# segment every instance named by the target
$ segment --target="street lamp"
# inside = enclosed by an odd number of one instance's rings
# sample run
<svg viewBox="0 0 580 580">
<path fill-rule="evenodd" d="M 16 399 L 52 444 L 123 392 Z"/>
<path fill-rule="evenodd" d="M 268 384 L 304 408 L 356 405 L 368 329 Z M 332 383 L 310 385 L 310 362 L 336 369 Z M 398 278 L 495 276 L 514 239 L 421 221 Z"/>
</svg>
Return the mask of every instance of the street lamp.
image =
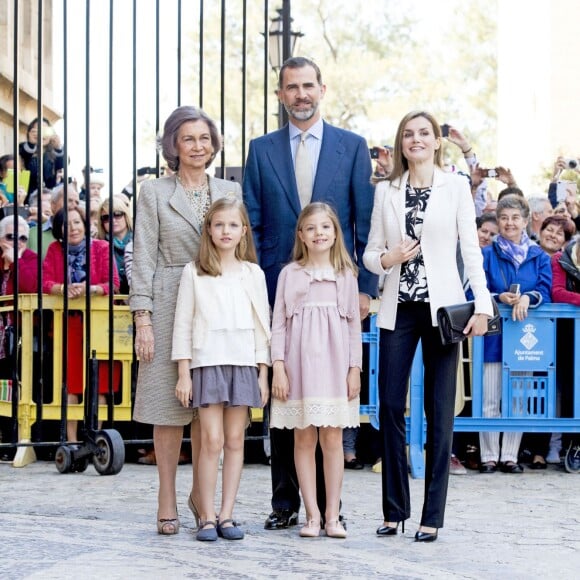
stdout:
<svg viewBox="0 0 580 580">
<path fill-rule="evenodd" d="M 285 29 L 284 26 L 284 9 L 277 9 L 278 15 L 272 19 L 268 34 L 269 38 L 269 57 L 270 65 L 277 74 L 281 68 L 284 61 L 294 54 L 295 49 L 298 38 L 305 35 L 301 32 L 291 30 L 291 24 L 293 19 L 289 17 L 290 28 L 288 36 L 290 40 L 289 47 L 289 55 L 284 54 Z"/>
<path fill-rule="evenodd" d="M 270 64 L 277 76 L 283 64 L 294 52 L 298 38 L 305 35 L 301 32 L 291 30 L 291 24 L 293 20 L 290 16 L 290 0 L 284 0 L 281 9 L 277 9 L 278 15 L 272 19 L 268 33 L 269 53 L 269 58 Z M 286 111 L 280 102 L 278 104 L 278 127 L 281 128 L 288 120 Z"/>
</svg>

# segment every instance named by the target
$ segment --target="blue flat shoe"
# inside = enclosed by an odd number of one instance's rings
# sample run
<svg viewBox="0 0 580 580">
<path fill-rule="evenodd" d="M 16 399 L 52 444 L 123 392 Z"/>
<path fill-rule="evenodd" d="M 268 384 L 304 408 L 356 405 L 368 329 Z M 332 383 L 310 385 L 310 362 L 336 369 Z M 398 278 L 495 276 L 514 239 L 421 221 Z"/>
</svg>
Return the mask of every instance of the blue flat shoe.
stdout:
<svg viewBox="0 0 580 580">
<path fill-rule="evenodd" d="M 217 541 L 218 537 L 218 534 L 216 530 L 216 521 L 201 521 L 196 536 L 197 541 Z M 205 526 L 211 526 L 207 528 Z"/>
<path fill-rule="evenodd" d="M 244 532 L 239 528 L 237 523 L 232 519 L 226 519 L 217 523 L 217 534 L 218 536 L 227 540 L 240 540 L 244 538 Z M 224 527 L 223 524 L 226 524 L 231 522 L 231 526 Z"/>
</svg>

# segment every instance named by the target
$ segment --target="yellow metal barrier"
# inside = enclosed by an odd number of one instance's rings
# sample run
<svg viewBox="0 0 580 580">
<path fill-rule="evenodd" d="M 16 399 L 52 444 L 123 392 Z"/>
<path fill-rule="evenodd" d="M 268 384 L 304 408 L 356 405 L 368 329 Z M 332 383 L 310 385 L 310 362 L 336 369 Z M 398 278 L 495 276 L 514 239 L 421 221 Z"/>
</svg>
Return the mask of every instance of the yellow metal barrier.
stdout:
<svg viewBox="0 0 580 580">
<path fill-rule="evenodd" d="M 115 421 L 131 421 L 131 370 L 133 343 L 132 336 L 133 328 L 131 315 L 128 305 L 115 304 L 113 308 L 113 327 L 109 328 L 109 297 L 96 297 L 91 300 L 91 351 L 95 349 L 97 360 L 109 361 L 109 334 L 113 332 L 113 351 L 111 359 L 121 365 L 120 390 L 115 394 L 114 417 Z M 21 339 L 20 356 L 21 364 L 17 421 L 18 425 L 19 443 L 30 443 L 32 426 L 37 418 L 37 402 L 34 397 L 33 374 L 34 345 L 38 343 L 38 327 L 39 315 L 37 294 L 19 295 Z M 61 420 L 62 346 L 63 326 L 66 322 L 62 297 L 43 295 L 42 305 L 44 316 L 44 325 L 50 324 L 49 350 L 45 350 L 45 356 L 53 354 L 51 385 L 52 389 L 44 394 L 42 417 L 47 420 Z M 14 462 L 14 466 L 22 466 L 35 460 L 33 447 L 19 447 Z M 82 420 L 84 416 L 84 403 L 68 405 L 68 418 L 72 420 Z M 85 309 L 85 299 L 69 300 L 69 312 L 81 312 L 84 321 Z M 8 401 L 0 401 L 0 416 L 12 416 L 12 404 Z M 107 416 L 107 405 L 99 405 L 98 420 L 105 420 Z M 13 309 L 3 301 L 0 305 L 0 311 L 9 312 Z M 83 353 L 88 346 L 83 343 Z M 115 302 L 122 298 L 115 296 Z M 85 384 L 83 392 L 87 393 Z"/>
<path fill-rule="evenodd" d="M 122 367 L 119 388 L 114 394 L 114 421 L 131 422 L 131 366 L 133 359 L 133 328 L 132 317 L 127 304 L 120 304 L 126 297 L 116 295 L 113 310 L 113 327 L 109 328 L 109 297 L 94 297 L 91 301 L 91 334 L 90 349 L 96 351 L 96 360 L 109 361 L 109 335 L 113 332 L 113 351 L 110 359 Z M 26 465 L 36 459 L 31 442 L 32 427 L 37 420 L 38 388 L 34 389 L 34 358 L 40 354 L 34 350 L 39 341 L 39 323 L 38 296 L 34 294 L 21 294 L 19 298 L 21 340 L 20 347 L 20 389 L 13 389 L 18 395 L 17 421 L 19 442 L 26 445 L 19 446 L 13 463 L 17 467 Z M 64 326 L 67 320 L 64 311 L 62 296 L 42 295 L 44 356 L 50 358 L 52 372 L 49 377 L 44 376 L 44 386 L 42 410 L 42 420 L 60 421 L 62 417 L 62 401 L 63 363 L 62 350 Z M 81 421 L 84 417 L 84 402 L 77 404 L 68 404 L 67 419 Z M 85 298 L 80 298 L 68 301 L 68 313 L 80 313 L 85 321 Z M 0 400 L 0 416 L 11 417 L 13 404 L 8 400 Z M 13 297 L 0 297 L 0 312 L 12 312 Z M 252 408 L 251 421 L 263 422 L 264 414 L 262 408 Z M 107 405 L 99 405 L 98 420 L 107 420 Z M 369 412 L 362 409 L 368 406 L 361 406 L 361 422 L 369 422 Z M 85 370 L 86 345 L 84 341 L 84 328 L 83 324 L 83 370 Z M 376 313 L 378 301 L 374 301 L 370 311 Z M 69 333 L 68 341 L 73 339 Z M 82 391 L 86 393 L 86 384 Z"/>
</svg>

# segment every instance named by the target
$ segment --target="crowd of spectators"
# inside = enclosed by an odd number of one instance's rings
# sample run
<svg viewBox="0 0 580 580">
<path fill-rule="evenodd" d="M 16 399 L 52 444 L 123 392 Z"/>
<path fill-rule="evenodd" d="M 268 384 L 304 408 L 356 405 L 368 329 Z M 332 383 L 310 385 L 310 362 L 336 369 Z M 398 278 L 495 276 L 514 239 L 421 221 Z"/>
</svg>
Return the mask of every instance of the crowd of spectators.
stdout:
<svg viewBox="0 0 580 580">
<path fill-rule="evenodd" d="M 19 292 L 37 292 L 37 253 L 45 264 L 52 242 L 62 246 L 63 239 L 62 208 L 67 200 L 70 226 L 74 214 L 83 220 L 83 239 L 86 211 L 90 217 L 90 239 L 102 243 L 108 258 L 108 244 L 112 242 L 115 274 L 114 291 L 127 295 L 131 280 L 133 221 L 133 205 L 132 186 L 112 196 L 102 195 L 105 183 L 101 170 L 83 170 L 83 185 L 78 189 L 74 180 L 68 184 L 63 183 L 64 156 L 62 142 L 47 119 L 42 119 L 42 156 L 38 150 L 38 119 L 34 119 L 27 128 L 26 140 L 19 145 L 20 168 L 27 173 L 24 182 L 14 180 L 15 160 L 12 154 L 0 155 L 0 259 L 3 263 L 1 295 L 13 293 L 14 256 L 19 261 Z M 450 126 L 446 145 L 460 148 L 465 166 L 448 164 L 445 169 L 463 174 L 470 184 L 476 210 L 478 235 L 481 249 L 497 246 L 497 238 L 506 238 L 500 216 L 500 209 L 519 207 L 520 215 L 527 214 L 524 240 L 525 256 L 542 252 L 544 263 L 549 265 L 549 273 L 541 278 L 548 286 L 542 300 L 580 305 L 580 246 L 577 235 L 580 224 L 580 198 L 577 193 L 580 180 L 580 161 L 559 157 L 555 160 L 551 177 L 543 192 L 522 192 L 512 172 L 505 166 L 488 168 L 481 165 L 467 137 L 456 127 Z M 539 443 L 525 436 L 521 447 L 526 447 L 531 466 L 541 469 L 547 463 L 558 463 L 566 449 L 566 438 L 554 433 L 550 441 L 544 438 Z M 489 441 L 482 453 L 482 471 L 494 471 L 493 465 L 511 473 L 521 472 L 517 454 L 502 458 Z M 6 359 L 9 349 L 10 316 L 3 313 L 0 317 L 0 379 L 9 374 Z M 374 183 L 387 179 L 392 169 L 392 149 L 378 146 L 379 153 L 373 176 Z M 356 454 L 356 431 L 345 431 L 345 466 L 354 470 L 363 467 Z M 570 386 L 558 383 L 560 413 L 570 412 Z M 44 269 L 47 292 L 57 293 L 64 282 L 64 270 L 60 281 L 49 279 Z M 529 295 L 531 308 L 538 291 L 536 278 L 529 292 L 520 289 L 519 301 Z M 492 195 L 490 185 L 493 179 L 505 186 L 497 196 Z M 14 233 L 13 207 L 16 200 L 19 207 L 18 232 Z M 464 473 L 464 468 L 455 457 L 455 469 L 451 473 Z M 577 451 L 574 465 L 580 470 L 580 451 Z M 68 248 L 71 254 L 75 246 L 69 239 Z M 43 182 L 39 183 L 41 157 Z M 69 272 L 69 291 L 74 286 Z M 575 449 L 574 442 L 569 442 L 568 447 Z M 109 288 L 108 280 L 101 286 Z"/>
<path fill-rule="evenodd" d="M 550 301 L 580 305 L 580 266 L 577 231 L 580 226 L 580 198 L 577 193 L 580 176 L 580 161 L 559 156 L 555 161 L 551 179 L 543 193 L 522 192 L 509 168 L 501 166 L 487 168 L 480 165 L 473 147 L 461 131 L 450 125 L 447 141 L 460 149 L 465 161 L 465 167 L 448 164 L 447 170 L 462 174 L 469 181 L 476 209 L 479 242 L 484 254 L 488 285 L 497 300 L 511 305 L 517 318 L 523 321 L 528 310 Z M 450 473 L 458 475 L 466 473 L 465 464 L 488 474 L 499 469 L 507 473 L 522 473 L 524 460 L 533 469 L 545 469 L 547 463 L 560 463 L 566 450 L 565 466 L 570 471 L 580 471 L 580 442 L 564 437 L 564 444 L 561 434 L 535 435 L 516 433 L 504 433 L 500 440 L 500 433 L 481 433 L 479 445 L 467 445 L 462 452 L 454 442 Z M 485 338 L 484 416 L 500 416 L 501 359 L 501 337 Z M 573 329 L 563 321 L 558 321 L 558 351 L 566 351 L 568 357 L 561 356 L 557 381 L 559 416 L 571 416 L 573 377 L 569 376 L 572 354 Z M 389 147 L 380 147 L 373 179 L 375 183 L 388 178 L 392 168 L 392 153 Z M 490 192 L 489 182 L 494 179 L 505 185 L 495 199 Z M 509 282 L 520 283 L 518 295 L 509 294 Z M 498 240 L 513 238 L 512 242 L 499 247 Z M 510 280 L 506 280 L 506 270 L 512 269 Z M 502 268 L 492 259 L 503 254 L 503 258 L 498 258 Z M 476 463 L 471 458 L 479 453 L 479 459 Z M 511 214 L 518 214 L 515 223 Z M 458 251 L 461 272 L 461 257 Z"/>
<path fill-rule="evenodd" d="M 42 140 L 42 156 L 38 151 L 38 122 L 36 118 L 28 125 L 26 140 L 19 145 L 20 175 L 15 179 L 15 158 L 9 154 L 0 156 L 0 261 L 2 265 L 0 296 L 14 294 L 15 270 L 18 269 L 18 293 L 35 293 L 39 290 L 38 261 L 42 264 L 42 292 L 61 296 L 66 289 L 69 298 L 77 298 L 89 293 L 96 295 L 107 295 L 110 289 L 115 293 L 127 294 L 129 290 L 130 269 L 124 264 L 125 250 L 132 240 L 133 207 L 131 198 L 124 194 L 104 197 L 103 193 L 104 181 L 100 170 L 83 171 L 84 181 L 80 192 L 74 178 L 66 185 L 63 180 L 63 145 L 47 118 L 43 119 Z M 70 309 L 68 320 L 68 404 L 78 404 L 84 383 L 83 324 L 81 311 Z M 0 380 L 11 380 L 13 371 L 12 354 L 14 347 L 13 312 L 0 312 Z M 99 360 L 99 402 L 104 405 L 108 382 L 108 363 Z M 67 440 L 77 441 L 77 421 L 67 421 Z M 114 364 L 113 391 L 117 390 L 120 383 L 120 365 L 117 360 Z M 109 244 L 113 241 L 113 280 L 109 282 Z M 0 419 L 0 442 L 8 439 L 6 420 Z M 17 223 L 19 228 L 15 232 L 14 207 L 18 209 Z M 87 268 L 87 247 L 90 243 L 90 267 Z M 42 157 L 42 183 L 38 183 L 41 174 L 39 157 Z M 50 330 L 44 339 L 53 340 Z M 90 217 L 87 236 L 87 211 Z M 2 302 L 2 306 L 10 306 L 12 302 Z M 87 269 L 91 275 L 87 285 Z M 68 210 L 65 217 L 65 202 Z"/>
</svg>

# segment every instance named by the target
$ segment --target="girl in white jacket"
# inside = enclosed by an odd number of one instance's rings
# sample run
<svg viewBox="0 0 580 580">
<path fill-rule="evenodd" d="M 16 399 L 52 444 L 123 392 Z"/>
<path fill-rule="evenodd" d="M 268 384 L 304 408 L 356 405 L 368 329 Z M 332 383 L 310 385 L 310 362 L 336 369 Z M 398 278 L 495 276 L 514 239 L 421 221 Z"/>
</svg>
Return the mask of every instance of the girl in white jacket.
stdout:
<svg viewBox="0 0 580 580">
<path fill-rule="evenodd" d="M 225 197 L 212 204 L 204 220 L 198 261 L 190 263 L 183 270 L 178 295 L 173 337 L 172 359 L 178 363 L 178 380 L 175 393 L 182 405 L 198 409 L 201 429 L 201 449 L 199 461 L 200 523 L 196 538 L 201 541 L 215 541 L 218 536 L 231 540 L 244 538 L 244 534 L 232 517 L 243 464 L 244 434 L 247 423 L 249 407 L 263 407 L 268 399 L 267 368 L 270 364 L 269 342 L 270 332 L 269 308 L 264 274 L 256 263 L 256 254 L 247 214 L 241 200 Z M 222 499 L 217 521 L 214 504 L 219 460 L 222 448 L 224 452 L 222 479 Z"/>
</svg>

